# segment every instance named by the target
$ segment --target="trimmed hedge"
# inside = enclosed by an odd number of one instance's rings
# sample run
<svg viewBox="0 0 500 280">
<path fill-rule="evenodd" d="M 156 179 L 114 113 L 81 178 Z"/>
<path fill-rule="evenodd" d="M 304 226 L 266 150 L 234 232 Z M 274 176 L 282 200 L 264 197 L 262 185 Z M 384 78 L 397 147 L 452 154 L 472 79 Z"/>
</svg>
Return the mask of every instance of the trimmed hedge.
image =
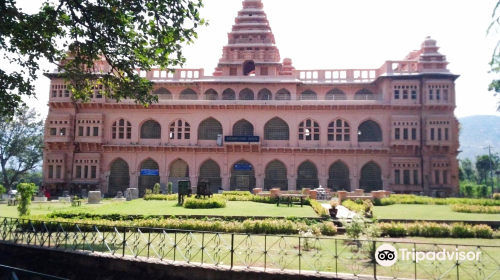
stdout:
<svg viewBox="0 0 500 280">
<path fill-rule="evenodd" d="M 329 211 L 322 206 L 318 201 L 313 199 L 309 199 L 309 202 L 311 206 L 319 216 L 324 217 L 330 217 L 330 215 Z"/>
<path fill-rule="evenodd" d="M 150 200 L 169 201 L 174 201 L 178 200 L 178 198 L 177 194 L 166 195 L 162 194 L 147 194 L 149 195 L 145 195 L 143 199 L 148 201 Z"/>
<path fill-rule="evenodd" d="M 492 238 L 495 234 L 494 230 L 489 225 L 477 225 L 473 226 L 469 224 L 459 223 L 450 224 L 429 222 L 405 223 L 393 223 L 378 223 L 377 225 L 381 232 L 382 236 L 397 237 L 415 236 L 426 237 L 433 237 L 444 238 L 448 237 L 461 238 Z"/>
<path fill-rule="evenodd" d="M 218 196 L 214 196 L 210 198 L 202 198 L 198 199 L 194 197 L 186 198 L 182 206 L 185 208 L 192 209 L 206 209 L 221 208 L 225 208 L 227 203 L 226 199 L 222 197 Z"/>
<path fill-rule="evenodd" d="M 253 196 L 253 194 L 251 192 L 247 191 L 223 191 L 222 195 L 223 194 L 225 196 Z"/>
<path fill-rule="evenodd" d="M 383 206 L 397 204 L 413 204 L 436 205 L 450 205 L 459 204 L 470 205 L 493 206 L 500 206 L 500 200 L 484 199 L 458 198 L 435 198 L 422 196 L 410 195 L 391 195 L 390 197 L 381 199 L 379 204 L 378 200 L 375 205 L 381 205 Z"/>
<path fill-rule="evenodd" d="M 307 223 L 303 220 L 298 220 L 293 218 L 287 219 L 246 220 L 241 222 L 221 219 L 179 219 L 174 217 L 166 219 L 160 218 L 135 219 L 135 220 L 120 219 L 120 215 L 87 215 L 83 213 L 78 214 L 74 213 L 72 218 L 68 218 L 41 216 L 33 217 L 33 220 L 48 222 L 66 222 L 72 224 L 76 223 L 87 224 L 89 227 L 80 226 L 81 230 L 91 229 L 92 225 L 103 226 L 109 226 L 144 227 L 170 229 L 198 231 L 205 231 L 231 233 L 262 234 L 281 234 L 294 235 L 301 231 L 306 231 L 310 230 L 316 235 L 323 235 L 332 236 L 337 233 L 337 227 L 331 222 L 323 222 Z M 117 220 L 111 219 L 97 219 L 98 216 L 105 218 L 118 218 Z M 77 216 L 92 216 L 87 218 L 81 218 Z"/>
<path fill-rule="evenodd" d="M 456 204 L 451 206 L 451 210 L 455 212 L 468 213 L 472 213 L 491 214 L 500 214 L 500 206 L 492 206 L 472 205 Z"/>
</svg>

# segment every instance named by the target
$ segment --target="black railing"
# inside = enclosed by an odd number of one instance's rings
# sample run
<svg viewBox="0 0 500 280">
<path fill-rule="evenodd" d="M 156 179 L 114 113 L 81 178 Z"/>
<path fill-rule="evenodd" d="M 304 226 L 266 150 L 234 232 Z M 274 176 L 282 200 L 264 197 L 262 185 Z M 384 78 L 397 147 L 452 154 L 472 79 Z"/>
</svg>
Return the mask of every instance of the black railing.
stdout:
<svg viewBox="0 0 500 280">
<path fill-rule="evenodd" d="M 68 280 L 70 279 L 63 278 L 31 271 L 13 267 L 7 266 L 0 264 L 0 279 L 17 280 L 31 279 L 52 280 Z"/>
<path fill-rule="evenodd" d="M 295 273 L 309 273 L 342 277 L 362 276 L 366 278 L 389 277 L 388 279 L 424 279 L 473 280 L 500 279 L 500 246 L 484 246 L 385 241 L 379 240 L 354 240 L 303 235 L 291 236 L 187 231 L 166 229 L 112 226 L 76 223 L 47 222 L 10 218 L 0 218 L 0 241 L 69 251 L 87 251 L 115 255 L 120 257 L 127 256 L 150 258 L 166 263 L 187 263 L 194 266 L 214 266 L 229 270 L 237 267 L 263 271 L 277 270 Z M 374 260 L 374 249 L 383 244 L 390 244 L 397 250 L 405 249 L 409 252 L 438 252 L 444 249 L 448 252 L 481 252 L 479 260 L 449 260 L 439 261 L 425 260 L 421 261 L 403 260 L 400 256 L 392 267 L 379 266 Z"/>
</svg>

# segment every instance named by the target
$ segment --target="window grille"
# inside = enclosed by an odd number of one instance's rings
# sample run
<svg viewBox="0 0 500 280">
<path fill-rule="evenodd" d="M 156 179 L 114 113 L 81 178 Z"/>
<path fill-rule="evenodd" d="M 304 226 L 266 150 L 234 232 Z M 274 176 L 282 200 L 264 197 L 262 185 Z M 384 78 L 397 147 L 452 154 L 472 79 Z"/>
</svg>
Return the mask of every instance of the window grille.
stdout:
<svg viewBox="0 0 500 280">
<path fill-rule="evenodd" d="M 65 136 L 66 134 L 66 128 L 61 128 L 60 131 L 60 136 Z"/>
<path fill-rule="evenodd" d="M 416 128 L 412 128 L 412 140 L 417 140 L 417 129 Z"/>
<path fill-rule="evenodd" d="M 395 140 L 400 140 L 400 128 L 395 128 Z"/>
<path fill-rule="evenodd" d="M 312 162 L 308 161 L 306 161 L 299 166 L 298 169 L 297 176 L 298 174 L 297 181 L 297 190 L 300 190 L 304 188 L 312 188 L 310 189 L 318 188 L 319 184 L 318 176 L 316 167 Z"/>
<path fill-rule="evenodd" d="M 440 171 L 439 170 L 435 170 L 435 184 L 440 184 L 440 175 L 439 177 L 440 173 L 439 175 Z"/>
<path fill-rule="evenodd" d="M 411 98 L 412 100 L 416 100 L 417 98 L 417 91 L 416 90 L 412 90 L 411 93 Z"/>
<path fill-rule="evenodd" d="M 311 90 L 306 90 L 300 94 L 300 100 L 317 100 L 317 96 L 316 92 L 315 92 Z"/>
<path fill-rule="evenodd" d="M 183 90 L 180 95 L 180 100 L 197 100 L 198 98 L 198 97 L 197 93 L 193 90 L 188 88 L 188 89 Z"/>
<path fill-rule="evenodd" d="M 383 183 L 381 179 L 381 170 L 379 166 L 373 162 L 370 162 L 363 166 L 361 170 L 361 175 L 359 184 L 361 189 L 365 190 L 365 192 L 369 192 L 377 190 L 382 190 L 383 188 Z"/>
<path fill-rule="evenodd" d="M 76 171 L 75 178 L 82 178 L 82 166 L 76 166 Z"/>
<path fill-rule="evenodd" d="M 288 184 L 287 171 L 286 167 L 282 162 L 278 160 L 274 160 L 266 166 L 265 174 L 264 187 L 267 191 L 273 188 L 279 188 L 282 190 L 288 190 Z"/>
<path fill-rule="evenodd" d="M 299 140 L 303 140 L 310 141 L 314 140 L 315 141 L 319 141 L 320 135 L 320 131 L 318 123 L 310 119 L 307 119 L 307 120 L 300 123 L 299 126 Z"/>
<path fill-rule="evenodd" d="M 265 140 L 289 140 L 289 127 L 287 123 L 282 119 L 278 117 L 275 117 L 266 123 L 264 127 L 264 136 Z"/>
<path fill-rule="evenodd" d="M 56 168 L 56 176 L 54 176 L 58 179 L 61 179 L 61 173 L 62 167 L 61 165 L 57 165 Z"/>
<path fill-rule="evenodd" d="M 431 128 L 431 132 L 430 135 L 431 133 L 430 137 L 432 141 L 435 140 L 435 129 L 433 128 Z"/>
<path fill-rule="evenodd" d="M 170 167 L 170 172 L 169 177 L 178 178 L 184 178 L 189 177 L 189 167 L 187 163 L 183 160 L 181 159 L 177 159 Z"/>
<path fill-rule="evenodd" d="M 236 190 L 236 189 L 248 191 L 254 189 L 256 184 L 255 173 L 254 166 L 245 160 L 241 160 L 234 164 L 231 169 L 230 188 L 232 190 Z M 235 170 L 235 165 L 250 165 L 252 166 L 251 170 L 245 170 L 247 171 L 239 170 Z"/>
<path fill-rule="evenodd" d="M 395 183 L 396 185 L 400 185 L 401 182 L 400 177 L 400 170 L 398 169 L 397 170 L 396 169 L 394 174 L 395 178 Z"/>
<path fill-rule="evenodd" d="M 413 170 L 413 177 L 414 185 L 418 185 L 419 183 L 419 171 L 417 170 Z"/>
<path fill-rule="evenodd" d="M 350 128 L 349 124 L 345 121 L 340 119 L 337 119 L 329 124 L 328 131 L 328 141 L 350 141 Z"/>
<path fill-rule="evenodd" d="M 88 178 L 89 172 L 88 166 L 84 166 L 84 173 L 83 177 L 86 178 Z"/>
<path fill-rule="evenodd" d="M 161 127 L 159 123 L 153 120 L 149 120 L 144 123 L 141 127 L 141 139 L 161 139 Z"/>
<path fill-rule="evenodd" d="M 55 128 L 50 128 L 50 135 L 52 136 L 56 136 L 57 134 L 57 129 Z"/>
<path fill-rule="evenodd" d="M 139 195 L 142 196 L 145 194 L 145 190 L 148 189 L 153 189 L 153 188 L 156 183 L 160 183 L 160 176 L 152 175 L 142 175 L 140 176 L 139 177 Z M 151 159 L 147 159 L 142 163 L 140 168 L 141 170 L 145 169 L 152 170 L 159 170 L 159 166 L 157 162 Z"/>
<path fill-rule="evenodd" d="M 443 184 L 448 184 L 448 172 L 447 170 L 443 170 Z"/>
<path fill-rule="evenodd" d="M 93 136 L 99 136 L 99 128 L 97 127 L 93 127 Z"/>
<path fill-rule="evenodd" d="M 231 133 L 235 136 L 253 136 L 254 134 L 254 126 L 249 122 L 245 120 L 241 120 L 234 124 L 233 129 L 233 133 Z"/>
<path fill-rule="evenodd" d="M 271 91 L 268 91 L 270 90 L 263 88 L 265 89 L 260 90 L 258 94 L 258 100 L 272 100 L 272 95 Z"/>
<path fill-rule="evenodd" d="M 209 182 L 211 186 L 211 188 L 213 192 L 217 192 L 218 190 L 222 185 L 222 180 L 221 176 L 220 167 L 215 161 L 211 160 L 207 160 L 207 161 L 203 163 L 200 167 L 200 174 L 198 180 L 200 182 Z"/>
<path fill-rule="evenodd" d="M 326 94 L 325 100 L 347 100 L 347 97 L 345 93 L 341 90 L 337 88 L 334 89 L 330 91 Z"/>
<path fill-rule="evenodd" d="M 380 127 L 376 122 L 369 120 L 364 122 L 359 126 L 358 131 L 358 142 L 382 142 L 382 131 Z"/>
<path fill-rule="evenodd" d="M 78 133 L 79 136 L 84 136 L 84 127 L 83 126 L 79 126 L 78 129 L 79 132 Z"/>
<path fill-rule="evenodd" d="M 218 94 L 214 89 L 210 89 L 206 91 L 204 97 L 205 100 L 218 100 Z"/>
<path fill-rule="evenodd" d="M 403 177 L 404 185 L 410 185 L 410 170 L 403 170 Z"/>
<path fill-rule="evenodd" d="M 86 136 L 91 136 L 90 131 L 90 127 L 86 127 Z"/>
<path fill-rule="evenodd" d="M 184 140 L 190 139 L 190 132 L 191 134 L 189 122 L 188 123 L 180 119 L 175 121 L 170 124 L 170 131 L 169 138 L 171 139 L 175 139 L 179 140 L 186 139 Z"/>
<path fill-rule="evenodd" d="M 49 165 L 48 172 L 48 178 L 51 179 L 53 178 L 53 165 Z"/>
<path fill-rule="evenodd" d="M 336 190 L 350 190 L 350 183 L 349 168 L 342 162 L 338 161 L 331 165 L 329 169 L 329 175 L 328 188 L 330 188 Z"/>
<path fill-rule="evenodd" d="M 251 90 L 247 88 L 243 90 L 239 93 L 239 99 L 242 100 L 254 100 L 254 92 Z"/>
<path fill-rule="evenodd" d="M 222 100 L 234 100 L 236 99 L 236 95 L 234 91 L 231 89 L 227 89 L 223 91 L 222 96 Z"/>
<path fill-rule="evenodd" d="M 198 129 L 198 140 L 217 140 L 217 136 L 220 134 L 223 134 L 223 130 L 222 126 L 220 122 L 213 118 L 209 118 L 201 122 Z"/>
<path fill-rule="evenodd" d="M 172 93 L 168 90 L 162 87 L 161 87 L 157 89 L 153 92 L 153 94 L 158 96 L 158 100 L 172 100 L 173 98 Z"/>
<path fill-rule="evenodd" d="M 409 129 L 405 128 L 403 130 L 403 138 L 404 140 L 408 140 L 409 138 L 408 130 Z"/>
<path fill-rule="evenodd" d="M 366 89 L 362 89 L 355 94 L 354 99 L 355 100 L 375 100 L 375 95 L 370 91 Z"/>
<path fill-rule="evenodd" d="M 448 141 L 449 139 L 449 129 L 447 128 L 445 128 L 445 141 Z"/>
<path fill-rule="evenodd" d="M 93 179 L 97 178 L 97 167 L 95 166 L 91 166 L 91 178 Z"/>
<path fill-rule="evenodd" d="M 131 131 L 132 127 L 130 122 L 125 120 L 126 119 L 121 119 L 119 120 L 114 122 L 112 128 L 112 138 L 115 139 L 131 139 Z"/>
<path fill-rule="evenodd" d="M 276 94 L 276 100 L 291 100 L 291 95 L 289 91 L 285 89 L 280 89 Z"/>
</svg>

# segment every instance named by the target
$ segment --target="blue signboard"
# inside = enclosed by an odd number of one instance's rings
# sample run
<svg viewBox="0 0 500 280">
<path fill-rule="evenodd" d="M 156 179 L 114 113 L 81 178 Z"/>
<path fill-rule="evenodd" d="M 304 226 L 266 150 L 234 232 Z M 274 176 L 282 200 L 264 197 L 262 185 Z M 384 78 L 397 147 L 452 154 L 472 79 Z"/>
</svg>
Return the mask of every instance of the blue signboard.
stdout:
<svg viewBox="0 0 500 280">
<path fill-rule="evenodd" d="M 159 170 L 145 169 L 141 169 L 141 171 L 140 175 L 143 176 L 159 176 Z"/>
<path fill-rule="evenodd" d="M 237 171 L 252 171 L 252 165 L 250 164 L 235 164 L 234 166 L 234 170 Z"/>
<path fill-rule="evenodd" d="M 258 142 L 256 143 L 260 142 L 260 137 L 258 136 L 225 136 L 225 142 Z"/>
</svg>

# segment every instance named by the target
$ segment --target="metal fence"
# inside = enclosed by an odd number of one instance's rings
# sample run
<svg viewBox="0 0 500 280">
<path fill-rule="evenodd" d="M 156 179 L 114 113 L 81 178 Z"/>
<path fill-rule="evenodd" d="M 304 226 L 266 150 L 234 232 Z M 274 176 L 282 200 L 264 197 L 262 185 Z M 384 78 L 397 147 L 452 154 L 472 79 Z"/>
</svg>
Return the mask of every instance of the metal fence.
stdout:
<svg viewBox="0 0 500 280">
<path fill-rule="evenodd" d="M 392 279 L 452 279 L 473 280 L 500 279 L 500 246 L 484 246 L 403 242 L 387 242 L 371 240 L 356 240 L 322 237 L 267 235 L 186 231 L 152 228 L 104 226 L 100 225 L 71 223 L 47 222 L 10 218 L 0 218 L 0 241 L 72 251 L 85 251 L 116 255 L 159 260 L 166 263 L 188 263 L 195 266 L 216 267 L 223 269 L 244 268 L 260 271 L 282 271 L 296 273 L 310 273 L 340 277 L 364 276 L 375 279 L 383 276 Z M 398 259 L 392 267 L 379 266 L 374 260 L 375 249 L 382 244 L 390 244 L 398 250 L 404 249 L 408 251 L 437 252 L 445 249 L 449 252 L 481 252 L 479 260 L 417 261 Z"/>
</svg>

